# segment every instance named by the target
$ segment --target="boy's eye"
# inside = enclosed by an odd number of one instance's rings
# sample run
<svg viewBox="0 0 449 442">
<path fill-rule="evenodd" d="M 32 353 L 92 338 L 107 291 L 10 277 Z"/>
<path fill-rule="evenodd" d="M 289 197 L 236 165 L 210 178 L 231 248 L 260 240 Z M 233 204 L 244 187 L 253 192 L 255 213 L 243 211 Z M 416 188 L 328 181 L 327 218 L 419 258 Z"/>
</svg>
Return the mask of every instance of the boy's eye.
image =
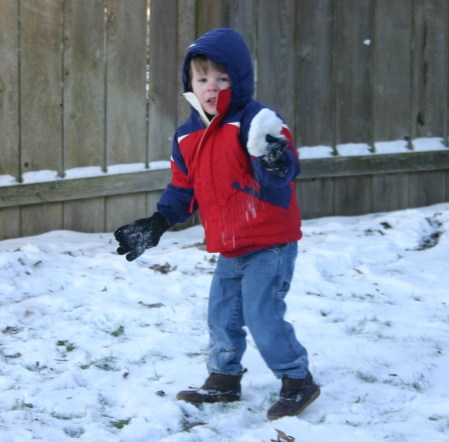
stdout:
<svg viewBox="0 0 449 442">
<path fill-rule="evenodd" d="M 218 77 L 214 80 L 221 84 L 229 84 L 231 80 L 230 80 L 229 76 L 225 76 L 221 77 Z M 199 84 L 206 84 L 210 81 L 212 81 L 212 79 L 207 77 L 199 77 L 194 80 L 194 81 Z"/>
</svg>

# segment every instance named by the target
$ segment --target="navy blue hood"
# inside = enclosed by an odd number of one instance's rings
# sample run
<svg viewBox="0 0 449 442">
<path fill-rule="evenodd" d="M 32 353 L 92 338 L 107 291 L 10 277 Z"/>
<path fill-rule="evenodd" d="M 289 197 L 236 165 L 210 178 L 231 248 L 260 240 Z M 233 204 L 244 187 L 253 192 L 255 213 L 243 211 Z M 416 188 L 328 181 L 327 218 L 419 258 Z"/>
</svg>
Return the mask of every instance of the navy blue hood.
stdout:
<svg viewBox="0 0 449 442">
<path fill-rule="evenodd" d="M 238 108 L 247 104 L 252 98 L 254 91 L 254 80 L 253 67 L 249 50 L 245 42 L 239 33 L 229 28 L 218 28 L 210 31 L 200 37 L 187 49 L 183 65 L 182 78 L 185 93 L 190 91 L 188 87 L 188 73 L 192 57 L 199 55 L 203 55 L 216 63 L 224 66 L 232 81 L 232 91 L 231 108 Z"/>
</svg>

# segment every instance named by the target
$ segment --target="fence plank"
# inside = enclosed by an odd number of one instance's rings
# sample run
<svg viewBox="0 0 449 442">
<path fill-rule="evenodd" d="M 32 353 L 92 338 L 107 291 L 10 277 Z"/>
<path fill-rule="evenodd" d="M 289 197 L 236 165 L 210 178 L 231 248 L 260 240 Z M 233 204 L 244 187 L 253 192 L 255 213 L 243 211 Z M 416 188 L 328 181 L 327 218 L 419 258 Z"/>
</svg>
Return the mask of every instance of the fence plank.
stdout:
<svg viewBox="0 0 449 442">
<path fill-rule="evenodd" d="M 48 2 L 38 5 L 34 2 L 27 0 L 21 2 L 21 122 L 22 154 L 24 171 L 49 169 L 61 172 L 61 123 L 60 110 L 62 101 L 61 92 L 61 81 L 62 77 L 61 66 L 61 10 L 58 4 Z"/>
<path fill-rule="evenodd" d="M 335 4 L 332 0 L 302 0 L 298 5 L 298 19 L 297 23 L 298 35 L 298 43 L 296 56 L 298 65 L 296 95 L 296 109 L 297 147 L 322 145 L 333 146 L 335 142 L 334 126 L 333 122 L 334 114 L 334 94 L 332 60 L 333 30 L 333 8 Z"/>
<path fill-rule="evenodd" d="M 404 209 L 409 207 L 409 178 L 408 174 L 380 174 L 373 176 L 373 185 L 372 208 L 372 212 L 381 212 Z"/>
<path fill-rule="evenodd" d="M 373 145 L 371 124 L 372 120 L 371 105 L 371 72 L 373 28 L 373 0 L 342 0 L 335 3 L 336 9 L 335 22 L 336 30 L 336 37 L 334 57 L 334 65 L 336 73 L 336 122 L 337 144 L 345 143 L 364 142 Z"/>
<path fill-rule="evenodd" d="M 184 91 L 181 79 L 181 72 L 186 50 L 191 43 L 195 40 L 196 36 L 195 30 L 196 18 L 196 0 L 178 0 L 177 6 L 178 10 L 177 19 L 177 56 L 175 72 L 176 76 L 174 80 L 176 85 L 176 103 L 177 111 L 176 126 L 178 126 L 186 120 L 190 114 L 190 107 L 182 95 Z M 164 147 L 167 143 L 163 143 L 163 148 L 160 158 L 164 157 L 168 158 L 171 151 L 171 146 Z"/>
<path fill-rule="evenodd" d="M 118 0 L 107 0 L 107 34 L 106 103 L 107 131 L 106 144 L 107 165 L 140 162 L 148 163 L 147 153 L 146 90 L 146 74 L 147 52 L 146 48 L 147 30 L 147 0 L 129 0 L 125 2 Z M 106 199 L 105 218 L 105 228 L 109 228 L 122 218 L 124 213 L 128 214 L 132 217 L 141 215 L 141 211 L 135 209 L 145 204 L 145 198 L 141 195 L 133 195 L 126 197 L 110 197 Z"/>
<path fill-rule="evenodd" d="M 356 177 L 335 178 L 334 203 L 334 213 L 343 216 L 351 216 L 363 213 L 370 213 L 372 205 L 372 194 L 371 190 L 373 177 L 369 176 L 354 176 Z"/>
<path fill-rule="evenodd" d="M 18 1 L 9 1 L 2 4 L 2 11 L 0 15 L 0 48 L 1 52 L 0 73 L 0 146 L 1 148 L 0 175 L 10 175 L 18 179 L 20 178 L 19 157 L 19 81 L 19 74 L 18 70 L 19 64 L 18 53 L 19 55 L 18 28 Z"/>
<path fill-rule="evenodd" d="M 163 192 L 162 190 L 160 191 L 148 192 L 146 197 L 147 215 L 147 216 L 151 216 L 157 209 L 157 204 Z"/>
<path fill-rule="evenodd" d="M 19 237 L 23 234 L 21 233 L 20 214 L 20 207 L 14 207 L 12 208 L 8 208 L 0 209 L 0 240 Z"/>
<path fill-rule="evenodd" d="M 105 231 L 109 232 L 113 231 L 122 225 L 135 221 L 137 219 L 147 216 L 146 197 L 144 193 L 130 196 L 128 195 L 110 197 L 106 198 L 105 227 Z"/>
<path fill-rule="evenodd" d="M 0 195 L 0 208 L 71 200 L 88 199 L 103 196 L 119 195 L 162 190 L 170 182 L 171 174 L 170 169 L 161 169 L 123 174 L 98 176 L 80 179 L 65 180 L 7 186 L 2 187 Z M 363 176 L 392 173 L 404 173 L 418 171 L 435 172 L 449 170 L 449 156 L 447 151 L 436 151 L 434 152 L 418 152 L 393 155 L 376 155 L 360 157 L 337 157 L 318 159 L 303 160 L 300 181 L 304 179 L 357 176 Z"/>
<path fill-rule="evenodd" d="M 169 169 L 152 170 L 135 173 L 99 176 L 80 179 L 64 180 L 7 186 L 3 187 L 0 196 L 0 208 L 21 205 L 41 204 L 46 202 L 69 201 L 107 196 L 130 194 L 163 189 L 169 182 L 171 177 L 171 173 Z"/>
<path fill-rule="evenodd" d="M 374 52 L 374 71 L 373 92 L 374 96 L 373 113 L 374 141 L 410 139 L 410 110 L 411 102 L 410 95 L 411 81 L 410 77 L 411 67 L 412 4 L 412 0 L 377 0 L 375 13 L 376 21 L 375 37 L 373 42 Z"/>
<path fill-rule="evenodd" d="M 412 78 L 413 92 L 412 114 L 413 132 L 413 138 L 439 136 L 444 137 L 447 133 L 448 112 L 447 110 L 449 63 L 447 59 L 442 63 L 442 56 L 448 54 L 448 41 L 449 25 L 448 21 L 449 7 L 447 0 L 434 0 L 430 2 L 415 0 L 413 5 L 415 13 L 414 18 L 414 30 L 413 41 L 414 53 Z"/>
<path fill-rule="evenodd" d="M 309 179 L 300 180 L 297 186 L 298 192 L 298 198 L 303 219 L 310 219 L 333 215 L 334 213 L 334 178 L 319 179 L 313 178 Z"/>
<path fill-rule="evenodd" d="M 214 28 L 226 26 L 226 6 L 222 0 L 197 0 L 197 13 L 196 32 L 197 36 L 199 36 Z"/>
<path fill-rule="evenodd" d="M 241 0 L 227 0 L 226 7 L 229 15 L 225 24 L 240 33 L 248 46 L 254 62 L 256 52 L 257 34 L 255 31 L 257 23 L 256 1 L 252 0 L 247 0 L 242 2 Z"/>
<path fill-rule="evenodd" d="M 93 199 L 64 202 L 63 221 L 63 228 L 67 230 L 86 232 L 98 232 L 105 231 L 105 198 L 91 198 Z"/>
<path fill-rule="evenodd" d="M 106 82 L 107 152 L 107 165 L 140 162 L 146 162 L 146 60 L 147 56 L 146 47 L 146 19 L 147 13 L 145 0 L 129 0 L 125 2 L 120 0 L 107 0 L 107 51 L 106 55 L 107 63 Z"/>
<path fill-rule="evenodd" d="M 65 2 L 64 29 L 64 104 L 63 112 L 64 132 L 64 169 L 88 166 L 99 166 L 105 171 L 104 155 L 105 141 L 105 102 L 104 23 L 104 0 L 70 0 Z"/>
<path fill-rule="evenodd" d="M 19 180 L 20 176 L 19 106 L 19 61 L 18 22 L 18 1 L 8 1 L 3 4 L 0 16 L 0 51 L 1 55 L 0 72 L 0 149 L 1 153 L 0 170 L 0 175 L 10 175 Z M 13 207 L 0 210 L 0 239 L 14 238 L 21 235 L 20 226 L 20 208 Z M 0 188 L 0 197 L 3 192 Z"/>
<path fill-rule="evenodd" d="M 64 170 L 78 167 L 93 166 L 100 166 L 102 170 L 106 170 L 105 155 L 105 72 L 104 29 L 104 0 L 70 0 L 65 2 L 64 21 L 64 94 L 63 121 Z M 101 229 L 104 225 L 104 198 L 95 198 L 82 202 L 64 202 L 63 223 L 65 229 L 91 232 Z"/>
<path fill-rule="evenodd" d="M 62 94 L 61 86 L 62 74 L 61 65 L 62 55 L 61 51 L 62 31 L 62 2 L 43 2 L 37 3 L 32 0 L 21 0 L 21 71 L 20 76 L 21 92 L 21 126 L 22 166 L 24 172 L 49 169 L 58 171 L 62 176 L 62 133 L 61 116 Z"/>
<path fill-rule="evenodd" d="M 260 0 L 258 7 L 258 41 L 257 46 L 258 50 L 257 57 L 257 98 L 273 107 L 282 115 L 290 129 L 295 133 L 295 101 L 292 97 L 294 93 L 296 84 L 295 59 L 295 51 L 294 46 L 296 38 L 295 29 L 296 2 L 292 0 L 281 0 L 274 2 L 270 0 Z"/>
<path fill-rule="evenodd" d="M 445 190 L 445 201 L 449 201 L 449 171 L 446 170 L 445 175 L 446 179 Z"/>
<path fill-rule="evenodd" d="M 21 232 L 22 236 L 29 236 L 54 230 L 59 230 L 63 229 L 63 224 L 62 220 L 63 216 L 63 207 L 62 203 L 49 203 L 41 205 L 25 206 L 21 207 Z"/>
<path fill-rule="evenodd" d="M 447 172 L 443 171 L 434 173 L 424 172 L 410 173 L 410 197 L 409 201 L 410 207 L 415 207 L 426 206 L 447 201 L 447 183 L 446 185 Z"/>
<path fill-rule="evenodd" d="M 21 49 L 20 95 L 21 117 L 21 164 L 23 172 L 43 170 L 55 170 L 62 176 L 62 87 L 62 2 L 37 2 L 30 0 L 22 0 L 20 9 Z M 39 206 L 22 207 L 21 211 L 22 235 L 32 235 L 44 231 L 62 229 L 62 203 L 56 203 Z"/>
<path fill-rule="evenodd" d="M 149 90 L 149 134 L 148 145 L 150 161 L 163 160 L 168 160 L 170 156 L 173 135 L 175 131 L 175 125 L 177 117 L 177 98 L 176 94 L 180 76 L 180 68 L 176 69 L 178 56 L 177 49 L 177 0 L 165 0 L 151 2 L 150 29 L 150 46 L 149 63 L 150 67 Z"/>
<path fill-rule="evenodd" d="M 381 173 L 399 173 L 415 171 L 433 171 L 449 169 L 449 155 L 447 150 L 440 150 L 442 151 L 405 153 L 392 155 L 387 154 L 383 155 L 374 155 L 343 157 L 339 156 L 329 158 L 302 160 L 302 169 L 300 177 L 304 178 L 327 177 L 362 176 L 375 175 Z"/>
</svg>

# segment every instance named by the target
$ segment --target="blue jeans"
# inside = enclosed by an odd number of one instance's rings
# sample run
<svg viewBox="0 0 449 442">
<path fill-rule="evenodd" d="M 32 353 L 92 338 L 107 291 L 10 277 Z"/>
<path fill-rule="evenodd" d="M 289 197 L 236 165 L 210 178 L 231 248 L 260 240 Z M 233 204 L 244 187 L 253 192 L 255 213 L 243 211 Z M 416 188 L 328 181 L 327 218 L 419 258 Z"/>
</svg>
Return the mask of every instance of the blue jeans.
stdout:
<svg viewBox="0 0 449 442">
<path fill-rule="evenodd" d="M 246 348 L 246 333 L 244 326 L 248 328 L 263 359 L 277 378 L 287 377 L 301 379 L 305 377 L 308 367 L 307 351 L 296 339 L 293 326 L 283 319 L 286 309 L 285 298 L 289 290 L 297 254 L 297 243 L 293 242 L 247 254 L 236 258 L 226 258 L 220 255 L 211 285 L 208 310 L 208 322 L 210 337 L 208 368 L 209 372 L 233 375 L 241 374 L 243 370 L 241 360 Z"/>
</svg>

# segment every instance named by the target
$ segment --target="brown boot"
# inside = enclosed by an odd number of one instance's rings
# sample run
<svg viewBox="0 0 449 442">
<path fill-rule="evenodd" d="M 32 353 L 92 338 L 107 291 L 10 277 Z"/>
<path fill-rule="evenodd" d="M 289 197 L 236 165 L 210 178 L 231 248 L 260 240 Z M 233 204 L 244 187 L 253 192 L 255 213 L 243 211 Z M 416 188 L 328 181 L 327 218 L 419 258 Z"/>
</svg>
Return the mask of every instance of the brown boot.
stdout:
<svg viewBox="0 0 449 442">
<path fill-rule="evenodd" d="M 200 389 L 194 389 L 181 391 L 177 395 L 177 399 L 182 400 L 197 405 L 204 403 L 227 402 L 231 402 L 240 400 L 241 388 L 240 384 L 243 373 L 239 375 L 225 375 L 217 373 L 212 373 L 207 379 L 204 384 Z"/>
<path fill-rule="evenodd" d="M 282 379 L 282 387 L 280 391 L 280 398 L 268 411 L 267 416 L 269 420 L 274 420 L 282 417 L 298 415 L 320 395 L 320 388 L 314 381 L 310 372 L 307 372 L 306 379 L 294 379 L 286 377 Z"/>
</svg>

